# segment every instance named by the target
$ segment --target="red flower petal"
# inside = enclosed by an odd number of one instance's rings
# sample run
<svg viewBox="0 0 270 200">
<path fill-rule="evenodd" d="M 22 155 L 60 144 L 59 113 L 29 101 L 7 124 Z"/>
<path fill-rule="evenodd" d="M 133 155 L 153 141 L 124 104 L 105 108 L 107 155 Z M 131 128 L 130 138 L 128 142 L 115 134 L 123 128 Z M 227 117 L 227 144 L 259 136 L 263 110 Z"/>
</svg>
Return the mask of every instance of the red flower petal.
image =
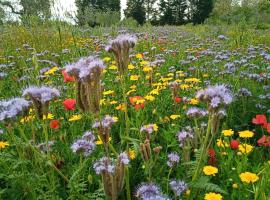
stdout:
<svg viewBox="0 0 270 200">
<path fill-rule="evenodd" d="M 178 97 L 175 97 L 174 99 L 175 103 L 181 103 L 182 102 L 182 98 Z"/>
<path fill-rule="evenodd" d="M 74 82 L 75 81 L 75 77 L 71 76 L 64 70 L 63 69 L 62 74 L 64 77 L 64 82 Z"/>
<path fill-rule="evenodd" d="M 236 150 L 237 150 L 239 145 L 239 141 L 235 140 L 232 140 L 230 143 L 230 145 L 231 149 Z"/>
<path fill-rule="evenodd" d="M 60 123 L 59 120 L 51 120 L 50 123 L 50 128 L 53 129 L 58 129 L 60 127 Z"/>
<path fill-rule="evenodd" d="M 267 119 L 265 115 L 261 114 L 260 115 L 256 115 L 256 117 L 252 119 L 252 123 L 258 125 L 262 125 L 263 128 L 266 128 L 267 126 Z"/>
<path fill-rule="evenodd" d="M 75 110 L 76 100 L 74 99 L 66 99 L 63 103 L 64 106 L 66 110 Z"/>
<path fill-rule="evenodd" d="M 261 146 L 265 146 L 270 147 L 270 136 L 265 136 L 264 134 L 257 142 L 258 145 Z"/>
</svg>

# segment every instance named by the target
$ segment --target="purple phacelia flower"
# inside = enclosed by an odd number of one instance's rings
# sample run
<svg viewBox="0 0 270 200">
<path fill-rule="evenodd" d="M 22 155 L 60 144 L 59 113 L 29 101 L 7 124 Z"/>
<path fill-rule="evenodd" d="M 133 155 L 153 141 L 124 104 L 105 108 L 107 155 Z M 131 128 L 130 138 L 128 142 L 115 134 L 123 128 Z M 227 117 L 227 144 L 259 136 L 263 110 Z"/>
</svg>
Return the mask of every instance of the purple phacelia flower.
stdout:
<svg viewBox="0 0 270 200">
<path fill-rule="evenodd" d="M 116 120 L 115 118 L 108 115 L 107 115 L 100 121 L 93 122 L 95 123 L 91 126 L 94 128 L 104 128 L 108 129 L 111 128 L 113 124 L 117 122 L 117 118 Z"/>
<path fill-rule="evenodd" d="M 155 124 L 149 124 L 147 125 L 143 125 L 140 130 L 140 132 L 145 132 L 149 134 L 154 133 L 152 132 L 157 131 L 157 125 Z"/>
<path fill-rule="evenodd" d="M 188 188 L 186 183 L 184 181 L 178 180 L 173 180 L 169 183 L 171 188 L 174 192 L 175 194 L 175 196 L 179 197 L 183 192 L 187 190 L 187 188 Z"/>
<path fill-rule="evenodd" d="M 177 137 L 179 144 L 180 147 L 183 147 L 184 146 L 187 139 L 195 138 L 194 137 L 194 133 L 192 129 L 188 127 L 189 128 L 186 128 L 182 130 L 177 133 Z"/>
<path fill-rule="evenodd" d="M 205 110 L 197 107 L 190 107 L 187 111 L 186 113 L 188 117 L 193 118 L 198 118 L 206 116 L 208 113 L 209 112 Z"/>
<path fill-rule="evenodd" d="M 93 142 L 82 139 L 79 139 L 73 143 L 71 147 L 72 151 L 75 153 L 79 154 L 83 154 L 84 156 L 88 156 L 92 153 L 95 148 L 95 143 Z"/>
<path fill-rule="evenodd" d="M 145 200 L 145 199 L 153 197 L 158 196 L 161 194 L 161 191 L 159 187 L 153 183 L 144 183 L 138 187 L 135 194 L 136 197 Z"/>
<path fill-rule="evenodd" d="M 125 165 L 128 165 L 130 161 L 129 157 L 128 157 L 127 153 L 124 152 L 122 153 L 118 156 L 118 158 L 120 162 L 121 163 Z"/>
<path fill-rule="evenodd" d="M 127 34 L 122 34 L 118 36 L 113 40 L 111 40 L 108 46 L 106 46 L 105 50 L 108 51 L 115 51 L 115 49 L 128 48 L 126 49 L 133 48 L 137 41 L 137 38 L 134 36 Z"/>
<path fill-rule="evenodd" d="M 1 101 L 0 102 L 0 121 L 8 120 L 9 119 L 13 119 L 18 115 L 22 113 L 24 111 L 30 106 L 30 102 L 22 98 L 12 98 L 12 99 Z"/>
<path fill-rule="evenodd" d="M 94 163 L 93 167 L 95 171 L 98 175 L 104 172 L 109 173 L 114 173 L 115 169 L 115 167 L 112 163 L 111 159 L 107 157 L 103 157 L 101 158 L 97 161 Z"/>
<path fill-rule="evenodd" d="M 96 57 L 90 56 L 88 57 L 82 58 L 77 61 L 76 63 L 68 64 L 65 68 L 66 72 L 75 76 L 79 79 L 93 79 L 101 75 L 102 70 L 105 69 L 105 66 L 103 61 Z"/>
<path fill-rule="evenodd" d="M 168 153 L 168 158 L 167 165 L 171 168 L 175 165 L 177 165 L 179 163 L 180 159 L 179 155 L 177 153 L 173 152 L 169 154 Z"/>
<path fill-rule="evenodd" d="M 94 135 L 91 131 L 87 131 L 83 134 L 82 139 L 90 142 L 94 142 L 96 138 L 95 137 Z"/>
<path fill-rule="evenodd" d="M 32 99 L 39 102 L 44 103 L 48 102 L 53 99 L 60 96 L 60 92 L 57 89 L 45 86 L 38 87 L 36 86 L 30 86 L 23 91 L 23 95 L 24 97 L 28 96 Z"/>
<path fill-rule="evenodd" d="M 201 100 L 206 101 L 209 103 L 209 108 L 212 109 L 216 109 L 223 105 L 227 105 L 231 103 L 233 99 L 233 97 L 231 91 L 224 85 L 216 85 L 214 86 L 208 86 L 206 89 L 198 91 L 196 95 L 197 98 Z"/>
</svg>

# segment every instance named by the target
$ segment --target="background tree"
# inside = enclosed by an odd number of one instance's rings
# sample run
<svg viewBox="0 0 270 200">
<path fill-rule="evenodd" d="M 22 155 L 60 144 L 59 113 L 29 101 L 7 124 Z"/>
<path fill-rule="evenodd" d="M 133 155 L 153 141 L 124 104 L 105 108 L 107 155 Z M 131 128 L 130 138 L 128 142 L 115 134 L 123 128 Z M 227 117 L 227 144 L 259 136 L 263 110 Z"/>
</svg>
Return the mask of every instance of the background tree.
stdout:
<svg viewBox="0 0 270 200">
<path fill-rule="evenodd" d="M 144 1 L 142 0 L 128 0 L 127 3 L 127 7 L 124 12 L 126 18 L 131 18 L 135 19 L 138 23 L 139 24 L 141 25 L 145 22 L 146 18 L 146 13 L 145 8 L 143 4 Z"/>
<path fill-rule="evenodd" d="M 119 18 L 120 21 L 120 0 L 75 0 L 75 3 L 77 7 L 77 22 L 79 25 L 83 25 L 87 24 L 91 26 L 94 26 L 99 24 L 99 23 L 97 19 L 98 17 L 100 19 L 105 17 L 100 16 L 102 15 L 106 16 L 110 14 L 113 15 L 110 17 L 115 17 L 118 12 Z"/>
<path fill-rule="evenodd" d="M 155 19 L 156 14 L 156 10 L 155 5 L 157 1 L 158 0 L 144 0 L 144 4 L 146 15 L 146 19 L 147 21 L 151 21 L 154 17 Z"/>
<path fill-rule="evenodd" d="M 160 21 L 161 25 L 167 24 L 171 25 L 175 23 L 175 19 L 173 9 L 173 0 L 160 0 L 159 7 L 159 13 Z"/>
<path fill-rule="evenodd" d="M 3 25 L 5 17 L 5 12 L 3 8 L 1 6 L 0 9 L 0 25 Z"/>
<path fill-rule="evenodd" d="M 193 0 L 191 1 L 190 2 L 192 7 L 191 12 L 192 10 L 192 20 L 193 24 L 200 24 L 204 22 L 206 18 L 208 18 L 213 9 L 214 5 L 214 4 L 213 0 Z"/>
<path fill-rule="evenodd" d="M 0 6 L 5 9 L 7 9 L 13 14 L 20 15 L 18 16 L 22 19 L 24 17 L 35 16 L 40 18 L 41 19 L 49 19 L 51 16 L 51 5 L 53 4 L 53 0 L 21 0 L 16 3 L 17 2 L 13 2 L 6 0 L 1 0 L 0 2 Z M 20 9 L 17 9 L 17 7 L 20 7 Z"/>
<path fill-rule="evenodd" d="M 178 25 L 184 24 L 187 20 L 185 19 L 187 19 L 186 14 L 187 16 L 187 0 L 160 0 L 159 6 L 160 16 L 160 20 L 161 24 Z"/>
<path fill-rule="evenodd" d="M 186 21 L 186 17 L 187 5 L 188 7 L 187 2 L 187 0 L 175 0 L 172 2 L 173 12 L 173 13 L 175 24 L 180 25 L 184 24 Z"/>
</svg>

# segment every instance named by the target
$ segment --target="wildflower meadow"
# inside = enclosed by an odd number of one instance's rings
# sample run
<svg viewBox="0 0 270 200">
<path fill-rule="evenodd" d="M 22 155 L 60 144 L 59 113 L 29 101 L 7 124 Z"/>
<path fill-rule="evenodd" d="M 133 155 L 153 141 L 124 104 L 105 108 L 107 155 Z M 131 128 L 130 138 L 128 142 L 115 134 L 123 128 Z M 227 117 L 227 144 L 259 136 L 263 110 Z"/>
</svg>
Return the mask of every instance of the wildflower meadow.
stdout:
<svg viewBox="0 0 270 200">
<path fill-rule="evenodd" d="M 2 30 L 0 39 L 0 199 L 27 199 L 116 200 L 246 200 L 270 200 L 270 49 L 269 30 L 254 29 L 244 26 L 185 25 L 157 27 L 149 26 L 124 28 L 112 27 L 79 28 L 72 26 L 17 26 L 6 27 Z"/>
</svg>

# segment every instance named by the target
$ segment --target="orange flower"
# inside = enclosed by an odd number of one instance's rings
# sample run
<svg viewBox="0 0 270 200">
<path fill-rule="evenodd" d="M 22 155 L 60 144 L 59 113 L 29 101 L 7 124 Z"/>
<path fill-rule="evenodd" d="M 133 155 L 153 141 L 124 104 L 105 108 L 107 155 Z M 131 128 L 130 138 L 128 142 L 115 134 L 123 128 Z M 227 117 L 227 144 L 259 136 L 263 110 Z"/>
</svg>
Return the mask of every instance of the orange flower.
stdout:
<svg viewBox="0 0 270 200">
<path fill-rule="evenodd" d="M 138 110 L 144 108 L 144 104 L 145 100 L 143 97 L 139 96 L 135 96 L 133 97 L 129 97 L 130 102 L 134 107 L 137 111 Z"/>
<path fill-rule="evenodd" d="M 75 77 L 71 76 L 64 70 L 63 69 L 62 74 L 64 78 L 64 82 L 74 82 L 75 81 Z"/>
</svg>

